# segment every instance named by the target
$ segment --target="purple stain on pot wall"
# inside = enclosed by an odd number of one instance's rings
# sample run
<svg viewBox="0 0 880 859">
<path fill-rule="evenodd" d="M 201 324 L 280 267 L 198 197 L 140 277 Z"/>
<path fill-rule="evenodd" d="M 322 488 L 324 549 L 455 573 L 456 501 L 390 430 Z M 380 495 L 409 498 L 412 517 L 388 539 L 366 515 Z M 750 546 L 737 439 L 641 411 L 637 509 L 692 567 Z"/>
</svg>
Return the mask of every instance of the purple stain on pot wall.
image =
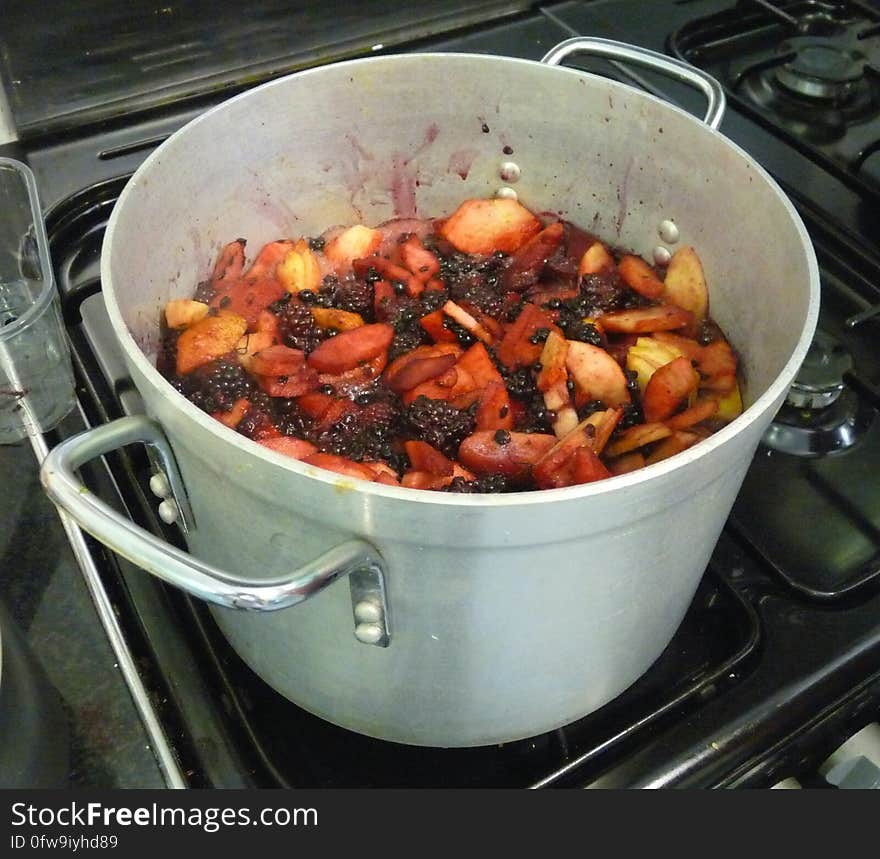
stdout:
<svg viewBox="0 0 880 859">
<path fill-rule="evenodd" d="M 471 168 L 478 155 L 478 151 L 474 149 L 462 149 L 456 151 L 451 154 L 448 162 L 448 168 L 449 172 L 457 174 L 462 180 L 466 180 L 469 174 Z"/>
</svg>

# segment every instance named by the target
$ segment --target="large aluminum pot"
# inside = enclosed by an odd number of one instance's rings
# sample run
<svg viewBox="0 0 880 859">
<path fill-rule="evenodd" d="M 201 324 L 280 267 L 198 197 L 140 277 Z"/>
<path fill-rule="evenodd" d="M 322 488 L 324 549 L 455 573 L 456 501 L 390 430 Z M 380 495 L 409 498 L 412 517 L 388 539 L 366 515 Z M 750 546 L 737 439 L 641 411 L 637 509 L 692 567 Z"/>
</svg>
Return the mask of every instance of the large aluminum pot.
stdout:
<svg viewBox="0 0 880 859">
<path fill-rule="evenodd" d="M 724 99 L 713 79 L 671 61 L 597 40 L 559 45 L 544 64 L 492 56 L 415 54 L 339 63 L 280 79 L 238 96 L 191 122 L 157 150 L 129 181 L 111 217 L 103 248 L 102 279 L 107 308 L 131 374 L 152 418 L 127 418 L 66 442 L 49 455 L 42 473 L 47 492 L 91 533 L 146 569 L 211 601 L 215 618 L 232 645 L 255 671 L 289 699 L 332 722 L 377 738 L 432 746 L 476 746 L 536 735 L 577 719 L 613 699 L 644 673 L 669 642 L 687 609 L 761 437 L 806 353 L 818 316 L 818 273 L 808 235 L 789 201 L 758 164 L 715 130 Z M 313 235 L 331 225 L 450 213 L 464 197 L 492 195 L 520 173 L 515 193 L 531 209 L 558 212 L 612 242 L 651 257 L 662 220 L 673 219 L 684 242 L 696 246 L 709 277 L 712 313 L 741 353 L 746 411 L 718 434 L 667 461 L 595 484 L 540 492 L 479 496 L 417 491 L 354 480 L 283 457 L 227 429 L 181 397 L 154 369 L 160 313 L 168 299 L 191 295 L 222 243 L 244 235 L 253 249 L 280 236 Z M 148 442 L 159 455 L 168 481 L 165 512 L 180 506 L 192 556 L 176 550 L 119 518 L 78 483 L 73 472 L 84 460 L 133 441 Z M 695 83 L 711 97 L 709 125 L 627 85 L 552 65 L 572 49 L 633 57 Z"/>
</svg>

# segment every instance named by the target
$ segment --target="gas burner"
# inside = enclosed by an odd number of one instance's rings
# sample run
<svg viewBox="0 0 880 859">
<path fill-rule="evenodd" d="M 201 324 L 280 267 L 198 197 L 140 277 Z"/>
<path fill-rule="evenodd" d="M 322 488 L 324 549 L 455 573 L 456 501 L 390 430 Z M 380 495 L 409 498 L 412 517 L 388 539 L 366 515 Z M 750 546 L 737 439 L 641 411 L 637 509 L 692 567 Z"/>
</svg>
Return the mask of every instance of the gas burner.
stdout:
<svg viewBox="0 0 880 859">
<path fill-rule="evenodd" d="M 864 77 L 867 57 L 861 51 L 837 44 L 832 39 L 821 37 L 805 37 L 786 41 L 780 47 L 780 51 L 786 54 L 791 53 L 793 58 L 774 70 L 774 76 L 777 83 L 787 91 L 801 98 L 839 104 L 847 103 L 853 96 L 856 86 Z"/>
<path fill-rule="evenodd" d="M 790 389 L 786 401 L 762 439 L 766 446 L 784 453 L 800 456 L 818 456 L 841 451 L 851 447 L 860 440 L 871 425 L 875 415 L 874 409 L 860 398 L 857 392 L 848 388 L 845 380 L 851 375 L 853 364 L 851 355 L 842 344 L 826 332 L 818 330 L 805 359 Z"/>
</svg>

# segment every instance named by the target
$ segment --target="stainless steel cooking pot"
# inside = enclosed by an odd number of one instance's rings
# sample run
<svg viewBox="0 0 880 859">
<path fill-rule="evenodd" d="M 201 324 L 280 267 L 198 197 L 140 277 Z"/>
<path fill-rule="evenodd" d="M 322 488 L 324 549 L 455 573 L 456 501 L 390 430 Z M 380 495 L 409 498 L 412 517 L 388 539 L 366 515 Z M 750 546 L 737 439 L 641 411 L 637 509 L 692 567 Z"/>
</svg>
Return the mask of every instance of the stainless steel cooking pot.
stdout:
<svg viewBox="0 0 880 859">
<path fill-rule="evenodd" d="M 412 54 L 346 62 L 296 74 L 237 96 L 188 124 L 147 159 L 125 188 L 109 222 L 102 257 L 103 290 L 110 319 L 150 418 L 125 418 L 74 437 L 51 452 L 42 471 L 47 493 L 88 531 L 142 568 L 213 603 L 214 617 L 235 649 L 259 675 L 289 699 L 330 721 L 371 736 L 420 745 L 473 747 L 546 732 L 595 710 L 630 686 L 660 655 L 683 618 L 763 432 L 782 401 L 813 335 L 820 300 L 817 267 L 806 231 L 789 201 L 759 165 L 717 131 L 724 96 L 712 78 L 667 58 L 600 40 L 569 40 L 539 63 L 486 55 Z M 435 216 L 450 212 L 466 197 L 493 195 L 505 188 L 533 210 L 557 212 L 610 241 L 652 257 L 661 221 L 674 220 L 683 242 L 697 247 L 710 283 L 711 312 L 741 354 L 746 412 L 710 439 L 657 465 L 594 484 L 540 492 L 479 496 L 411 490 L 350 479 L 281 456 L 229 430 L 184 399 L 154 369 L 160 314 L 168 299 L 191 295 L 223 243 L 244 235 L 252 249 L 279 237 L 317 234 L 331 224 L 378 223 L 394 216 Z M 74 471 L 88 459 L 133 441 L 151 445 L 162 463 L 165 514 L 179 512 L 192 555 L 176 550 L 121 518 L 79 484 Z M 706 124 L 632 87 L 554 65 L 574 49 L 627 59 L 667 71 L 702 88 L 711 101 Z"/>
</svg>

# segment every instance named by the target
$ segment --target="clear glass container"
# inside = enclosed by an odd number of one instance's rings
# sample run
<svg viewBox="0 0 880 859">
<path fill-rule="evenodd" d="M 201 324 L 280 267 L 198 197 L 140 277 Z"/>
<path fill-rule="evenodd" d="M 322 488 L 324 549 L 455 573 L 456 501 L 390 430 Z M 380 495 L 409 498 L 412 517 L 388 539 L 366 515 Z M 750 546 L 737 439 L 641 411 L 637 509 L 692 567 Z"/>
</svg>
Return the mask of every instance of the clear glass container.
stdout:
<svg viewBox="0 0 880 859">
<path fill-rule="evenodd" d="M 58 298 L 54 283 L 47 239 L 34 176 L 27 166 L 13 159 L 0 158 L 0 444 L 12 443 L 30 435 L 51 429 L 70 411 L 75 402 L 74 384 L 68 346 L 61 320 Z"/>
</svg>

